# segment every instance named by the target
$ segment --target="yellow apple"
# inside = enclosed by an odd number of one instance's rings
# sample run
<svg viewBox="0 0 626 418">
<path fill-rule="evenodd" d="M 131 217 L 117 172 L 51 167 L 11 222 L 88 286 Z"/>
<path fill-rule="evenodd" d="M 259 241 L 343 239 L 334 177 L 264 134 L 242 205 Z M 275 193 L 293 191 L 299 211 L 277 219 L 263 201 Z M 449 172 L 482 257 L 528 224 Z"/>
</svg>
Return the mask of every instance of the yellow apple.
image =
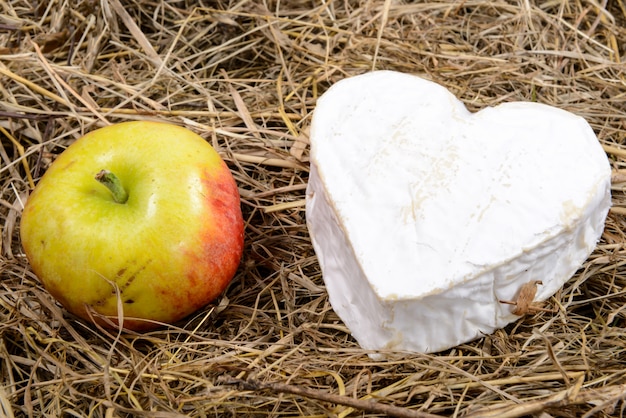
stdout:
<svg viewBox="0 0 626 418">
<path fill-rule="evenodd" d="M 48 169 L 26 202 L 21 221 L 21 239 L 23 248 L 33 270 L 48 291 L 69 311 L 82 318 L 119 327 L 118 318 L 123 314 L 123 327 L 135 330 L 153 329 L 161 324 L 178 321 L 211 302 L 222 293 L 237 271 L 243 250 L 243 223 L 238 190 L 229 169 L 219 155 L 204 139 L 187 129 L 170 124 L 147 121 L 121 123 L 92 131 L 69 146 Z"/>
</svg>

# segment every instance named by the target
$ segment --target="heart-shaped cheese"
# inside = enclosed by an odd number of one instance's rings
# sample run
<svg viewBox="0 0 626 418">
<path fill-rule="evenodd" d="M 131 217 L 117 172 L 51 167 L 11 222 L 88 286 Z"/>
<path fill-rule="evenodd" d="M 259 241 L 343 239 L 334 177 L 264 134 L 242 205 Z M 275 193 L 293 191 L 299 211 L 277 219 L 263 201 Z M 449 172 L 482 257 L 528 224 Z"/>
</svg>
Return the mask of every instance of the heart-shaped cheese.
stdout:
<svg viewBox="0 0 626 418">
<path fill-rule="evenodd" d="M 318 101 L 311 128 L 311 169 L 307 193 L 307 222 L 332 306 L 364 349 L 437 352 L 493 332 L 518 318 L 502 300 L 514 301 L 523 284 L 540 279 L 535 301 L 547 300 L 571 277 L 589 255 L 601 235 L 610 205 L 610 165 L 595 135 L 585 120 L 568 112 L 538 103 L 514 102 L 472 113 L 444 87 L 412 75 L 382 71 L 343 80 L 329 89 Z"/>
</svg>

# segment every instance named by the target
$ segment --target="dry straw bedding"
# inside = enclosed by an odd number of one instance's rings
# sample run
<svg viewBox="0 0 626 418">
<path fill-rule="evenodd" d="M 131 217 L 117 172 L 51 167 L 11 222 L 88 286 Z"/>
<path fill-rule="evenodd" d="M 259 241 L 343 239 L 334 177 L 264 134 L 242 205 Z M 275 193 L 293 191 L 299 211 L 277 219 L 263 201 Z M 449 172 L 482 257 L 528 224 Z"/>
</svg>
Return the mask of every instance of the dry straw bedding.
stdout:
<svg viewBox="0 0 626 418">
<path fill-rule="evenodd" d="M 0 0 L 0 205 L 1 225 L 0 416 L 172 417 L 177 416 L 422 416 L 569 417 L 626 415 L 626 276 L 624 175 L 626 118 L 625 105 L 626 4 L 623 0 L 469 1 L 412 2 L 363 0 L 357 1 L 244 0 L 192 1 L 51 0 L 45 1 Z M 538 312 L 477 341 L 438 354 L 397 356 L 388 361 L 373 361 L 360 349 L 331 309 L 305 224 L 303 200 L 308 171 L 308 129 L 317 97 L 336 81 L 374 69 L 391 69 L 417 74 L 447 86 L 473 110 L 507 101 L 528 100 L 555 105 L 585 117 L 597 133 L 615 169 L 612 210 L 601 243 L 575 277 L 548 303 L 556 312 Z M 245 254 L 239 272 L 222 299 L 178 325 L 145 334 L 108 333 L 82 323 L 64 312 L 42 288 L 23 257 L 18 236 L 21 210 L 28 193 L 55 157 L 81 134 L 106 124 L 137 119 L 166 120 L 195 130 L 217 148 L 233 172 L 240 189 L 246 226 Z"/>
</svg>

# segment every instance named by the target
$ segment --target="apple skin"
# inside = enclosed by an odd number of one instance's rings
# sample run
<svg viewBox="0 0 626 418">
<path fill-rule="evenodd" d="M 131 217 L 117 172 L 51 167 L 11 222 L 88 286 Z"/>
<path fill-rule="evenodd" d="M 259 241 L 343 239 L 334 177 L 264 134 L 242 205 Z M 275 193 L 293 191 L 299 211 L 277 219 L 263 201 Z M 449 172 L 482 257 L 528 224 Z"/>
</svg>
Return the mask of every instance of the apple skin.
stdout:
<svg viewBox="0 0 626 418">
<path fill-rule="evenodd" d="M 105 316 L 118 327 L 118 304 L 123 307 L 124 328 L 138 331 L 153 329 L 165 323 L 178 321 L 211 302 L 223 292 L 237 271 L 242 256 L 244 228 L 237 186 L 227 166 L 214 149 L 204 139 L 187 129 L 167 123 L 139 121 L 121 123 L 92 131 L 69 146 L 48 169 L 28 199 L 23 212 L 20 229 L 22 246 L 33 270 L 44 286 L 67 310 L 80 317 L 106 325 L 98 316 Z M 114 172 L 129 195 L 126 203 L 115 203 L 111 191 L 94 178 L 103 169 Z"/>
</svg>

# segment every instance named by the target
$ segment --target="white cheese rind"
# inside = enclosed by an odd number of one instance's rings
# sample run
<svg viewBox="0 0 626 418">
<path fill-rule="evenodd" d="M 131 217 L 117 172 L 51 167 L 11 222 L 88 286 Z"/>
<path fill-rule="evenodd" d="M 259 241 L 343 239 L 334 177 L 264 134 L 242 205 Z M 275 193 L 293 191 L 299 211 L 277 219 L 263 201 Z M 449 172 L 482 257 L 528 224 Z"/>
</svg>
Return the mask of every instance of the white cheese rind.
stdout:
<svg viewBox="0 0 626 418">
<path fill-rule="evenodd" d="M 318 101 L 311 128 L 311 170 L 307 192 L 307 222 L 332 306 L 364 349 L 437 352 L 490 333 L 518 318 L 500 300 L 513 300 L 522 285 L 532 280 L 543 280 L 535 300 L 545 300 L 555 293 L 576 271 L 592 251 L 602 233 L 610 202 L 610 166 L 597 138 L 585 120 L 565 111 L 535 103 L 507 103 L 472 114 L 444 87 L 411 75 L 382 71 L 347 79 L 334 85 Z"/>
</svg>

